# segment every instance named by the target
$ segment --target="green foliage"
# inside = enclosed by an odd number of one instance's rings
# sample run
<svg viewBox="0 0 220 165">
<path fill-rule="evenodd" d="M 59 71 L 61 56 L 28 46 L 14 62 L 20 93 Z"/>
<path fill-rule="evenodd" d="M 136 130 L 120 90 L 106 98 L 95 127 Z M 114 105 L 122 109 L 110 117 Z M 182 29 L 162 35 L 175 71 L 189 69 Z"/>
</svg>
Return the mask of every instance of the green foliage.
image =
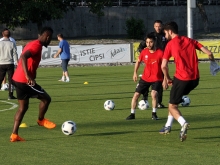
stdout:
<svg viewBox="0 0 220 165">
<path fill-rule="evenodd" d="M 69 10 L 73 10 L 73 6 L 69 5 L 71 1 L 72 0 L 64 0 L 66 1 L 58 0 L 15 0 L 11 1 L 5 0 L 1 0 L 0 21 L 0 23 L 5 24 L 9 28 L 14 28 L 20 26 L 26 25 L 28 23 L 35 23 L 39 26 L 40 26 L 46 21 L 52 20 L 55 19 L 60 19 L 64 16 L 62 15 Z"/>
<path fill-rule="evenodd" d="M 142 19 L 136 19 L 133 17 L 132 17 L 126 20 L 126 29 L 128 37 L 128 38 L 135 39 L 142 39 L 144 34 L 144 30 L 145 28 L 144 23 Z"/>
<path fill-rule="evenodd" d="M 0 137 L 1 145 L 0 150 L 1 154 L 0 165 L 37 165 L 41 164 L 58 165 L 97 165 L 101 164 L 108 165 L 162 165 L 166 164 L 197 165 L 216 165 L 220 163 L 219 151 L 220 153 L 219 142 L 220 133 L 219 128 L 220 123 L 219 116 L 219 97 L 220 89 L 219 87 L 220 75 L 214 76 L 210 75 L 208 63 L 200 63 L 200 68 L 201 78 L 199 86 L 189 94 L 191 101 L 190 107 L 179 107 L 185 119 L 191 124 L 186 142 L 179 142 L 179 136 L 180 126 L 178 122 L 174 121 L 171 134 L 165 136 L 158 133 L 158 132 L 166 122 L 168 111 L 167 109 L 158 109 L 158 116 L 162 119 L 154 122 L 151 118 L 151 108 L 145 111 L 136 110 L 136 119 L 132 121 L 126 121 L 125 119 L 130 113 L 130 104 L 136 85 L 132 80 L 134 66 L 87 67 L 71 67 L 68 69 L 71 80 L 69 83 L 65 83 L 57 81 L 62 74 L 62 68 L 38 68 L 37 81 L 52 97 L 52 101 L 47 113 L 46 117 L 57 124 L 57 128 L 49 130 L 38 126 L 36 122 L 38 114 L 39 99 L 30 99 L 30 105 L 23 120 L 28 126 L 27 128 L 20 128 L 19 132 L 20 136 L 26 139 L 26 142 L 9 143 L 9 138 L 12 128 L 15 113 L 18 107 L 8 111 L 0 111 L 1 119 L 1 128 Z M 61 131 L 61 124 L 67 120 L 72 120 L 76 122 L 77 126 L 77 130 L 75 134 L 71 136 L 64 135 Z M 18 104 L 17 100 L 7 101 L 8 92 L 0 92 L 0 110 L 12 107 L 13 106 L 2 101 Z M 107 111 L 103 109 L 104 100 L 111 99 L 115 102 L 116 106 L 113 111 Z M 170 88 L 168 91 L 164 91 L 163 102 L 166 106 L 168 104 Z M 174 64 L 170 64 L 169 68 L 172 73 L 174 70 Z M 143 71 L 143 66 L 140 67 L 139 73 Z M 87 85 L 83 84 L 86 80 L 89 84 Z M 149 100 L 151 106 L 151 98 Z"/>
</svg>

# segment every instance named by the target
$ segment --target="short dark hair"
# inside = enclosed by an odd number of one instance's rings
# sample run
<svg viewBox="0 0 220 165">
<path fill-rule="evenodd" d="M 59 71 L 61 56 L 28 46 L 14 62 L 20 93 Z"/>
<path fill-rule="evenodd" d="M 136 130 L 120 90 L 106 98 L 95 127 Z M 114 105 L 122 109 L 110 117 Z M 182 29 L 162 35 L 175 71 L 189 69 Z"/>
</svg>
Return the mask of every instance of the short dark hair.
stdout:
<svg viewBox="0 0 220 165">
<path fill-rule="evenodd" d="M 40 32 L 40 36 L 41 35 L 45 32 L 49 31 L 49 32 L 53 33 L 53 29 L 50 27 L 43 27 Z"/>
<path fill-rule="evenodd" d="M 59 33 L 58 35 L 57 33 L 57 37 L 63 38 L 63 34 Z"/>
<path fill-rule="evenodd" d="M 145 40 L 148 38 L 153 40 L 156 41 L 156 37 L 154 32 L 150 32 L 152 33 L 148 33 L 146 37 L 145 36 Z"/>
<path fill-rule="evenodd" d="M 2 31 L 3 34 L 5 31 L 8 31 L 8 33 L 7 37 L 10 37 L 10 30 L 8 28 L 4 28 Z"/>
<path fill-rule="evenodd" d="M 163 24 L 161 20 L 156 20 L 155 19 L 154 24 L 157 23 Z"/>
<path fill-rule="evenodd" d="M 167 23 L 166 23 L 163 28 L 165 30 L 171 30 L 173 33 L 178 34 L 178 26 L 176 22 L 172 21 Z"/>
</svg>

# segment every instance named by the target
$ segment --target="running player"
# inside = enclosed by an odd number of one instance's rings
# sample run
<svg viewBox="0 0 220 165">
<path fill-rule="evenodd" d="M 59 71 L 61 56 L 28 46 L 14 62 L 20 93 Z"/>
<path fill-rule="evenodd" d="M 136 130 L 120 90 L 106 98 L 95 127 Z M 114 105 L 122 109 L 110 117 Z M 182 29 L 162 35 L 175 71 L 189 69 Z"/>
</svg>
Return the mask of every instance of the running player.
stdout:
<svg viewBox="0 0 220 165">
<path fill-rule="evenodd" d="M 12 133 L 10 137 L 11 142 L 21 141 L 25 141 L 25 139 L 21 138 L 18 133 L 19 126 L 25 114 L 28 109 L 29 103 L 29 98 L 36 98 L 40 100 L 39 109 L 39 114 L 37 122 L 39 126 L 43 126 L 49 129 L 55 128 L 56 124 L 55 124 L 47 119 L 45 119 L 45 115 L 51 101 L 51 97 L 47 93 L 41 86 L 37 84 L 35 80 L 36 76 L 36 71 L 39 65 L 41 59 L 42 49 L 43 46 L 47 47 L 49 45 L 52 38 L 53 30 L 49 27 L 44 27 L 41 31 L 37 40 L 32 41 L 27 44 L 24 48 L 21 55 L 17 68 L 14 73 L 13 78 L 13 83 L 16 88 L 18 103 L 19 101 L 19 107 L 14 117 L 14 124 Z"/>
</svg>

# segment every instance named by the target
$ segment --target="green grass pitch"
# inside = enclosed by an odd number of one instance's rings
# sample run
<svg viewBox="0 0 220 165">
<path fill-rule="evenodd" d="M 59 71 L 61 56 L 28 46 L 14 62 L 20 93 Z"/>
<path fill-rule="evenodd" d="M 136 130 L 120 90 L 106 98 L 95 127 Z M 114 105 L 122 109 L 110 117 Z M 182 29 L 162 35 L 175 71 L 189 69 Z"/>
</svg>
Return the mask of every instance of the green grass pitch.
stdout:
<svg viewBox="0 0 220 165">
<path fill-rule="evenodd" d="M 27 140 L 24 142 L 19 142 L 13 143 L 9 142 L 9 137 L 11 133 L 13 124 L 13 119 L 17 108 L 6 111 L 0 111 L 0 153 L 1 157 L 0 162 L 1 165 L 37 165 L 41 164 L 56 165 L 161 165 L 213 165 L 219 164 L 220 160 L 220 114 L 220 75 L 215 76 L 211 76 L 208 62 L 199 64 L 201 77 L 199 86 L 193 91 L 190 94 L 191 103 L 189 107 L 179 107 L 185 118 L 191 125 L 188 134 L 188 139 L 184 142 L 180 142 L 179 137 L 180 125 L 175 120 L 173 125 L 171 134 L 167 135 L 160 135 L 158 132 L 166 122 L 167 114 L 167 108 L 158 110 L 158 116 L 162 119 L 157 121 L 152 121 L 151 116 L 151 108 L 144 111 L 136 110 L 136 119 L 131 121 L 124 120 L 130 113 L 130 108 L 131 100 L 136 84 L 132 79 L 134 66 L 82 67 L 69 67 L 71 81 L 68 83 L 59 82 L 62 72 L 61 68 L 38 68 L 37 81 L 52 97 L 52 101 L 48 111 L 46 117 L 58 124 L 55 129 L 49 130 L 38 126 L 36 122 L 38 114 L 38 105 L 39 101 L 36 99 L 31 99 L 29 108 L 23 120 L 29 127 L 19 129 L 19 135 Z M 77 130 L 75 134 L 71 136 L 67 136 L 62 133 L 61 128 L 62 123 L 67 120 L 72 120 L 76 122 L 77 126 Z M 0 91 L 0 110 L 4 109 L 8 109 L 13 106 L 5 102 L 17 103 L 17 100 L 10 101 L 6 100 L 9 93 Z M 112 111 L 105 111 L 103 105 L 106 99 L 111 99 L 115 102 L 116 108 Z M 164 92 L 163 99 L 163 103 L 167 106 L 169 98 L 169 90 Z M 174 64 L 169 65 L 172 74 L 174 69 Z M 143 65 L 139 70 L 139 75 L 143 71 Z M 85 86 L 84 82 L 89 82 Z M 151 106 L 151 98 L 149 100 Z"/>
</svg>

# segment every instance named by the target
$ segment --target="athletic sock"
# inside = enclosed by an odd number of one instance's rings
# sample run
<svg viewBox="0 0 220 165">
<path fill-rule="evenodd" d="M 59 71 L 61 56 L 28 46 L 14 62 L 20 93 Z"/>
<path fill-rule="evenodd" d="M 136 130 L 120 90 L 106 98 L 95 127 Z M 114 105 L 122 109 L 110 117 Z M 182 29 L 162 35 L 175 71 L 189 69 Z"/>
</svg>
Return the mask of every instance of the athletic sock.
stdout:
<svg viewBox="0 0 220 165">
<path fill-rule="evenodd" d="M 157 109 L 158 108 L 153 108 L 152 111 L 154 113 L 156 113 Z"/>
<path fill-rule="evenodd" d="M 168 116 L 167 123 L 166 121 L 165 127 L 169 127 L 168 126 L 172 127 L 172 125 L 174 118 L 173 116 Z"/>
<path fill-rule="evenodd" d="M 186 121 L 181 115 L 178 119 L 178 123 L 179 122 L 182 127 Z"/>
<path fill-rule="evenodd" d="M 134 114 L 135 114 L 135 109 L 131 109 L 131 113 Z"/>
</svg>

